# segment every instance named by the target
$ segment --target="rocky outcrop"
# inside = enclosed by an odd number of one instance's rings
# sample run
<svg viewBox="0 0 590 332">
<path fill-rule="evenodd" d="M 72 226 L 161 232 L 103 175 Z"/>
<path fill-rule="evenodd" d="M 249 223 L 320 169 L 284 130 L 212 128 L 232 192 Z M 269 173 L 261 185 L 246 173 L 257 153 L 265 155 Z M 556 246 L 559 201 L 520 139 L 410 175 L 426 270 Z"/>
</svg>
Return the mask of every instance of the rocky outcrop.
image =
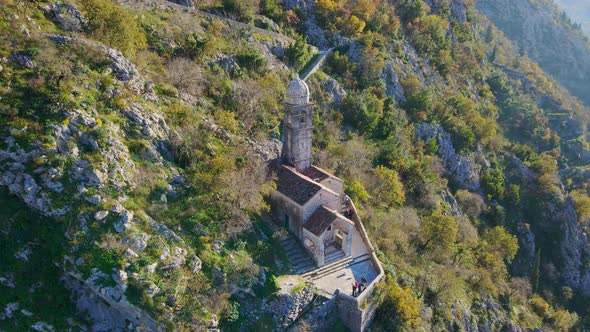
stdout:
<svg viewBox="0 0 590 332">
<path fill-rule="evenodd" d="M 119 279 L 120 284 L 114 287 L 101 287 L 94 282 L 109 277 L 102 273 L 94 271 L 94 279 L 90 278 L 88 282 L 73 274 L 67 274 L 62 279 L 67 288 L 71 291 L 78 310 L 88 315 L 92 324 L 92 331 L 126 331 L 133 330 L 142 326 L 149 331 L 160 331 L 163 329 L 150 317 L 144 312 L 128 302 L 123 295 L 123 290 L 118 287 L 124 282 L 123 279 Z"/>
<path fill-rule="evenodd" d="M 192 7 L 191 8 L 195 6 L 193 0 L 168 0 L 170 1 L 177 4 L 188 7 Z"/>
<path fill-rule="evenodd" d="M 512 321 L 506 314 L 499 304 L 489 297 L 474 300 L 470 307 L 461 301 L 455 302 L 452 307 L 452 314 L 456 323 L 460 326 L 462 330 L 469 332 L 496 331 L 525 332 L 540 332 L 541 328 L 522 328 Z"/>
<path fill-rule="evenodd" d="M 295 321 L 306 307 L 310 304 L 314 297 L 313 285 L 307 284 L 301 289 L 297 290 L 300 281 L 295 278 L 290 278 L 281 282 L 281 289 L 277 295 L 263 303 L 263 311 L 272 314 L 274 322 L 279 329 L 285 328 Z"/>
<path fill-rule="evenodd" d="M 531 229 L 530 225 L 522 222 L 517 223 L 517 230 L 518 244 L 519 246 L 517 254 L 512 265 L 512 269 L 515 275 L 527 276 L 529 275 L 534 263 L 536 253 L 535 236 Z"/>
<path fill-rule="evenodd" d="M 466 189 L 472 191 L 477 191 L 480 186 L 478 171 L 475 162 L 470 158 L 458 155 L 453 147 L 450 136 L 440 124 L 429 124 L 424 122 L 417 125 L 414 129 L 414 137 L 428 143 L 431 139 L 436 139 L 438 143 L 438 154 L 441 158 L 445 167 L 445 171 L 452 180 L 457 184 L 459 188 Z"/>
<path fill-rule="evenodd" d="M 323 83 L 323 91 L 329 94 L 330 98 L 329 102 L 337 104 L 341 103 L 347 95 L 346 91 L 340 84 L 340 83 L 331 77 L 328 77 Z"/>
<path fill-rule="evenodd" d="M 567 197 L 562 208 L 554 212 L 554 216 L 555 222 L 559 221 L 562 234 L 561 248 L 560 248 L 562 259 L 560 271 L 562 279 L 571 288 L 580 292 L 586 296 L 590 296 L 590 242 L 588 236 L 590 229 L 590 220 L 579 221 L 574 208 L 574 203 L 572 197 Z"/>
<path fill-rule="evenodd" d="M 50 20 L 56 24 L 59 28 L 65 31 L 72 32 L 80 32 L 84 29 L 88 22 L 82 15 L 79 11 L 76 6 L 66 3 L 58 3 L 45 11 L 45 16 Z"/>
<path fill-rule="evenodd" d="M 125 84 L 128 88 L 134 92 L 142 95 L 146 100 L 153 101 L 157 101 L 157 97 L 154 90 L 154 86 L 153 82 L 145 81 L 141 76 L 137 67 L 119 51 L 96 42 L 80 38 L 71 37 L 60 35 L 50 35 L 49 39 L 58 44 L 63 45 L 72 45 L 76 43 L 96 48 L 103 52 L 107 58 L 111 61 L 110 69 L 114 74 L 117 80 Z M 113 96 L 115 92 L 110 90 L 110 94 Z M 109 74 L 108 72 L 104 74 Z"/>
<path fill-rule="evenodd" d="M 385 63 L 385 69 L 383 70 L 382 77 L 385 83 L 386 90 L 387 96 L 394 96 L 397 103 L 402 103 L 406 101 L 406 97 L 405 97 L 403 89 L 400 83 L 399 78 L 395 70 L 395 62 L 391 60 L 387 60 Z"/>
<path fill-rule="evenodd" d="M 257 155 L 264 161 L 269 161 L 274 160 L 280 157 L 283 146 L 283 144 L 280 140 L 276 139 L 272 139 L 264 142 L 255 141 L 255 140 L 248 139 L 247 141 L 250 146 L 256 155 Z"/>
</svg>

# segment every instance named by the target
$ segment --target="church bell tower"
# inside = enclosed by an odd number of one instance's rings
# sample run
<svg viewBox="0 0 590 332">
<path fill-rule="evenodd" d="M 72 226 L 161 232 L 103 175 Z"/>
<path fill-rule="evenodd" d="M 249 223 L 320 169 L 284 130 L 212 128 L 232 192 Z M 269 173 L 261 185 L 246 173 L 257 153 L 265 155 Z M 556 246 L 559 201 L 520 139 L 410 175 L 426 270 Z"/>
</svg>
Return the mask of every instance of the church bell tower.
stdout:
<svg viewBox="0 0 590 332">
<path fill-rule="evenodd" d="M 295 167 L 298 172 L 302 172 L 311 167 L 312 147 L 312 106 L 309 101 L 309 90 L 307 84 L 297 76 L 288 85 L 286 93 L 284 123 L 284 141 L 282 157 L 284 162 L 291 164 Z"/>
</svg>

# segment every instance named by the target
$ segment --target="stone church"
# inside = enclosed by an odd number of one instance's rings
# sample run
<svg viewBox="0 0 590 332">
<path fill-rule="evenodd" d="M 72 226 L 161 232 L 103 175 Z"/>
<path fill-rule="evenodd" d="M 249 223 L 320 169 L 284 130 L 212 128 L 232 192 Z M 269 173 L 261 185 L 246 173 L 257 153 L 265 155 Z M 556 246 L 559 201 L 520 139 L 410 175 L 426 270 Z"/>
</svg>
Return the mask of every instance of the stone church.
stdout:
<svg viewBox="0 0 590 332">
<path fill-rule="evenodd" d="M 271 191 L 270 196 L 271 210 L 274 218 L 299 239 L 303 246 L 311 255 L 318 266 L 322 266 L 351 255 L 351 251 L 354 222 L 343 215 L 344 207 L 343 181 L 325 170 L 312 165 L 312 106 L 309 100 L 310 96 L 308 85 L 297 76 L 288 85 L 286 93 L 283 135 L 284 141 L 282 155 L 276 167 L 276 189 Z"/>
</svg>

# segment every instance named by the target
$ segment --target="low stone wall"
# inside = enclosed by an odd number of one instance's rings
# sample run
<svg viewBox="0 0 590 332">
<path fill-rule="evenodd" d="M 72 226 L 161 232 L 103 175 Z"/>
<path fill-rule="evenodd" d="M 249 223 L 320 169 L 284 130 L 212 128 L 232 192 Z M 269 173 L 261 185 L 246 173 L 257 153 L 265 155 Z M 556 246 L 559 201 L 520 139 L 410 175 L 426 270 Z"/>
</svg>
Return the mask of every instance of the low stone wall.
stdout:
<svg viewBox="0 0 590 332">
<path fill-rule="evenodd" d="M 358 212 L 353 202 L 351 200 L 349 203 L 351 208 L 353 212 L 352 220 L 357 228 L 364 242 L 368 249 L 371 260 L 378 273 L 377 277 L 368 285 L 365 291 L 364 291 L 356 298 L 360 305 L 362 305 L 374 288 L 384 277 L 384 271 L 381 264 L 376 255 L 374 248 L 371 243 L 365 228 L 358 214 Z"/>
<path fill-rule="evenodd" d="M 360 332 L 365 330 L 373 318 L 376 310 L 376 305 L 370 301 L 373 291 L 376 286 L 384 277 L 384 271 L 380 262 L 377 257 L 374 249 L 371 243 L 354 203 L 350 201 L 350 206 L 353 212 L 352 220 L 360 234 L 369 252 L 372 263 L 378 272 L 377 276 L 358 297 L 353 297 L 343 292 L 337 291 L 335 295 L 336 301 L 336 311 L 341 321 L 353 332 Z M 365 304 L 368 305 L 364 309 L 362 308 Z"/>
</svg>

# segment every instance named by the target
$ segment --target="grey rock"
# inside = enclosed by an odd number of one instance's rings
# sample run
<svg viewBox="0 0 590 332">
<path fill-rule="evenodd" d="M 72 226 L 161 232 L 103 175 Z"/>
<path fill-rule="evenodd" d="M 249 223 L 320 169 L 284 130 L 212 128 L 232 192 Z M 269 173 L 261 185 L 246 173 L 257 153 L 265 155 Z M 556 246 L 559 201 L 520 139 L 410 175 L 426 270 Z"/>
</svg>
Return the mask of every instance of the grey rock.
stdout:
<svg viewBox="0 0 590 332">
<path fill-rule="evenodd" d="M 51 325 L 47 323 L 43 322 L 37 322 L 31 326 L 31 329 L 40 332 L 54 332 L 55 330 L 55 328 Z"/>
<path fill-rule="evenodd" d="M 127 284 L 128 277 L 126 272 L 122 270 L 117 270 L 112 276 L 113 280 L 115 280 L 115 281 L 119 287 L 125 288 L 126 282 Z"/>
<path fill-rule="evenodd" d="M 142 253 L 145 249 L 149 240 L 151 237 L 150 235 L 143 233 L 135 233 L 125 239 L 124 243 L 128 245 L 130 249 L 137 253 Z"/>
<path fill-rule="evenodd" d="M 21 66 L 31 69 L 33 69 L 35 66 L 30 55 L 24 52 L 16 52 L 11 55 L 10 60 L 16 63 Z"/>
<path fill-rule="evenodd" d="M 194 7 L 194 3 L 193 0 L 169 0 L 169 1 L 183 6 L 190 7 Z"/>
<path fill-rule="evenodd" d="M 435 138 L 438 142 L 438 154 L 441 158 L 445 167 L 445 171 L 460 188 L 472 191 L 477 191 L 480 186 L 478 171 L 473 160 L 457 154 L 456 153 L 451 141 L 450 135 L 444 130 L 440 124 L 430 124 L 422 122 L 415 127 L 414 132 L 414 137 L 427 142 L 431 139 Z"/>
<path fill-rule="evenodd" d="M 214 280 L 214 284 L 219 286 L 220 285 L 224 284 L 227 280 L 227 274 L 223 272 L 222 271 L 222 270 L 216 267 L 214 267 L 213 266 L 212 271 L 215 277 Z"/>
<path fill-rule="evenodd" d="M 386 94 L 389 96 L 394 96 L 397 103 L 404 103 L 406 100 L 403 89 L 400 83 L 399 78 L 395 70 L 395 64 L 392 60 L 385 61 L 385 68 L 382 73 L 382 77 L 385 83 L 386 89 Z"/>
<path fill-rule="evenodd" d="M 275 22 L 271 19 L 265 16 L 260 15 L 256 16 L 256 17 L 254 22 L 257 27 L 259 27 L 275 32 L 279 32 L 280 30 L 280 26 Z"/>
<path fill-rule="evenodd" d="M 114 227 L 116 231 L 120 233 L 130 228 L 131 226 L 132 221 L 133 217 L 133 212 L 126 210 L 124 210 L 120 213 L 120 217 L 119 221 L 114 224 Z"/>
<path fill-rule="evenodd" d="M 128 259 L 132 259 L 140 257 L 139 256 L 135 251 L 129 248 L 127 248 L 123 254 L 123 258 L 124 257 Z"/>
<path fill-rule="evenodd" d="M 65 31 L 74 32 L 78 32 L 82 31 L 88 22 L 74 5 L 65 3 L 58 3 L 45 12 L 45 16 L 50 20 L 56 24 L 59 28 Z"/>
<path fill-rule="evenodd" d="M 158 264 L 157 262 L 146 266 L 145 269 L 146 273 L 151 274 L 155 273 L 156 268 Z"/>
<path fill-rule="evenodd" d="M 239 76 L 241 72 L 241 69 L 235 55 L 216 54 L 213 58 L 209 65 L 216 65 L 220 67 L 231 76 Z"/>
<path fill-rule="evenodd" d="M 100 211 L 96 211 L 94 215 L 94 218 L 99 221 L 103 220 L 108 216 L 109 212 L 104 210 L 98 210 Z"/>
<path fill-rule="evenodd" d="M 97 205 L 101 203 L 102 201 L 101 195 L 96 194 L 89 196 L 85 196 L 84 200 L 94 205 Z"/>
<path fill-rule="evenodd" d="M 186 260 L 187 250 L 179 247 L 175 247 L 172 255 L 170 264 L 167 265 L 162 267 L 163 270 L 173 269 L 177 269 L 184 265 Z"/>
<path fill-rule="evenodd" d="M 223 242 L 219 240 L 214 240 L 212 244 L 212 248 L 211 249 L 217 253 L 220 254 L 223 249 L 224 245 L 224 243 Z"/>
<path fill-rule="evenodd" d="M 198 273 L 202 268 L 202 262 L 200 259 L 200 258 L 193 254 L 190 254 L 187 261 L 187 264 L 191 270 L 192 273 Z"/>
<path fill-rule="evenodd" d="M 185 242 L 181 238 L 177 236 L 175 232 L 171 231 L 168 227 L 163 224 L 150 220 L 149 223 L 150 227 L 160 234 L 164 236 L 167 240 L 179 243 L 183 243 Z"/>
<path fill-rule="evenodd" d="M 562 206 L 549 206 L 547 212 L 550 219 L 561 225 L 562 239 L 560 251 L 561 251 L 562 259 L 560 272 L 562 278 L 568 286 L 586 296 L 590 296 L 590 267 L 586 261 L 590 254 L 590 241 L 588 237 L 590 229 L 590 220 L 579 220 L 574 207 L 574 203 L 572 197 L 567 197 Z"/>
<path fill-rule="evenodd" d="M 267 161 L 274 160 L 280 157 L 283 146 L 283 143 L 277 139 L 273 139 L 263 142 L 248 139 L 247 141 L 254 151 L 262 160 Z"/>
<path fill-rule="evenodd" d="M 342 102 L 346 96 L 346 90 L 341 86 L 339 82 L 334 79 L 330 77 L 324 84 L 324 91 L 330 94 L 331 99 L 330 101 L 334 103 L 338 104 Z"/>
<path fill-rule="evenodd" d="M 160 293 L 160 288 L 154 284 L 152 283 L 150 283 L 147 288 L 145 292 L 149 297 L 152 297 Z"/>
</svg>

